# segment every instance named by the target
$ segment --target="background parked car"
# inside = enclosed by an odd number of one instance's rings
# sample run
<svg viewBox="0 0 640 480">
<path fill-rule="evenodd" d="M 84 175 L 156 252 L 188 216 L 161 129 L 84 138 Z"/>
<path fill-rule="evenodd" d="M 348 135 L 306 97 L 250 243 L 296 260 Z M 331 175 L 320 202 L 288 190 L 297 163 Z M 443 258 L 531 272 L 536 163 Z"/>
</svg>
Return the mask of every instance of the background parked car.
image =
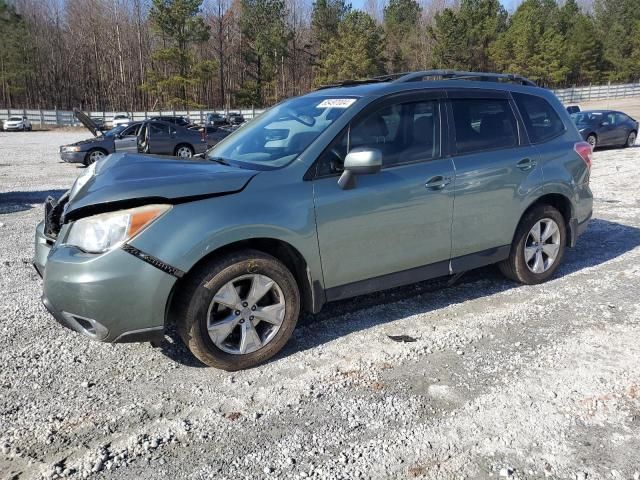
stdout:
<svg viewBox="0 0 640 480">
<path fill-rule="evenodd" d="M 78 120 L 95 136 L 92 138 L 60 147 L 60 156 L 63 161 L 70 163 L 81 163 L 89 165 L 111 153 L 118 152 L 137 152 L 137 134 L 140 128 L 142 122 L 138 122 L 127 125 L 120 125 L 104 133 L 102 133 L 94 121 L 80 110 L 73 110 Z"/>
<path fill-rule="evenodd" d="M 231 125 L 237 125 L 241 124 L 245 122 L 245 120 L 242 114 L 238 113 L 229 113 L 226 118 L 227 118 L 227 123 Z"/>
<path fill-rule="evenodd" d="M 204 153 L 207 149 L 207 142 L 206 133 L 203 128 L 194 129 L 164 121 L 154 120 L 143 122 L 138 134 L 137 141 L 137 148 L 138 152 L 143 153 L 170 155 L 188 159 L 196 154 Z"/>
<path fill-rule="evenodd" d="M 115 115 L 114 116 L 111 123 L 112 127 L 113 128 L 120 125 L 128 125 L 132 121 L 129 116 L 125 113 L 119 113 Z"/>
<path fill-rule="evenodd" d="M 90 117 L 91 119 L 98 128 L 99 130 L 103 131 L 107 129 L 105 123 L 105 121 L 103 117 Z"/>
<path fill-rule="evenodd" d="M 605 146 L 618 146 L 629 147 L 634 145 L 637 137 L 639 125 L 637 121 L 622 112 L 605 110 L 592 110 L 572 114 L 571 116 L 583 138 L 594 147 Z"/>
<path fill-rule="evenodd" d="M 32 131 L 32 125 L 26 116 L 13 116 L 3 122 L 2 129 L 5 131 Z"/>
<path fill-rule="evenodd" d="M 208 125 L 219 126 L 225 125 L 227 124 L 227 120 L 225 116 L 221 114 L 215 113 L 210 113 L 206 115 L 205 123 Z"/>
<path fill-rule="evenodd" d="M 222 128 L 212 125 L 205 125 L 204 127 L 194 126 L 190 127 L 190 130 L 194 130 L 198 131 L 201 129 L 203 129 L 205 133 L 208 147 L 211 147 L 215 145 L 231 133 L 232 133 L 232 129 L 222 127 Z"/>
<path fill-rule="evenodd" d="M 155 121 L 162 121 L 170 123 L 181 126 L 191 126 L 192 124 L 188 117 L 180 116 L 154 116 L 148 120 Z"/>
<path fill-rule="evenodd" d="M 578 105 L 568 105 L 566 108 L 567 112 L 570 114 L 577 113 L 581 111 L 581 107 Z"/>
</svg>

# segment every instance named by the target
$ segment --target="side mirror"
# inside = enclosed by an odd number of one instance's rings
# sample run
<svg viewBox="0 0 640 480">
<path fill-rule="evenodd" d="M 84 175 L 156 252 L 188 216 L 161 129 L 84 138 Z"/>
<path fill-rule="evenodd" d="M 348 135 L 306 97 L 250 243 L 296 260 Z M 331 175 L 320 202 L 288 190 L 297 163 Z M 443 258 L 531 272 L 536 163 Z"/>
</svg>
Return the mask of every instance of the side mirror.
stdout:
<svg viewBox="0 0 640 480">
<path fill-rule="evenodd" d="M 373 174 L 379 172 L 382 166 L 382 155 L 381 150 L 365 148 L 357 148 L 350 151 L 347 155 L 344 161 L 344 170 L 338 181 L 339 187 L 343 189 L 350 189 L 355 187 L 355 175 Z"/>
<path fill-rule="evenodd" d="M 600 123 L 600 126 L 608 126 L 609 124 L 609 122 L 605 121 L 604 121 Z"/>
</svg>

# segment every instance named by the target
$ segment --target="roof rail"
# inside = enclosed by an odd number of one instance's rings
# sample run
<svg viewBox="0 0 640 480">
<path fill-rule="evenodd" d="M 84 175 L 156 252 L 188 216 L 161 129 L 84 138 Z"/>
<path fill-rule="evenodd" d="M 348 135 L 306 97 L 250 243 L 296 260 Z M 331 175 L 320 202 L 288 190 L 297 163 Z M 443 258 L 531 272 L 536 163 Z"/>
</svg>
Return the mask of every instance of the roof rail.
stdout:
<svg viewBox="0 0 640 480">
<path fill-rule="evenodd" d="M 429 80 L 472 80 L 494 82 L 513 83 L 521 85 L 537 87 L 537 84 L 525 77 L 517 75 L 480 72 L 470 72 L 450 70 L 425 70 L 427 71 L 406 72 L 389 74 L 365 79 L 355 80 L 346 80 L 332 84 L 324 85 L 317 88 L 319 90 L 337 87 L 343 87 L 375 83 L 382 83 L 386 82 L 401 83 Z"/>
<path fill-rule="evenodd" d="M 423 71 L 405 73 L 394 79 L 394 83 L 402 83 L 427 80 L 453 79 L 460 80 L 471 80 L 512 83 L 528 86 L 536 87 L 537 84 L 525 77 L 517 75 L 480 72 L 470 72 L 450 70 L 429 70 Z"/>
<path fill-rule="evenodd" d="M 343 87 L 359 85 L 373 83 L 377 83 L 388 82 L 393 80 L 397 78 L 399 74 L 389 74 L 391 75 L 386 75 L 364 79 L 356 80 L 346 80 L 339 82 L 319 86 L 316 90 L 320 90 L 337 87 Z"/>
</svg>

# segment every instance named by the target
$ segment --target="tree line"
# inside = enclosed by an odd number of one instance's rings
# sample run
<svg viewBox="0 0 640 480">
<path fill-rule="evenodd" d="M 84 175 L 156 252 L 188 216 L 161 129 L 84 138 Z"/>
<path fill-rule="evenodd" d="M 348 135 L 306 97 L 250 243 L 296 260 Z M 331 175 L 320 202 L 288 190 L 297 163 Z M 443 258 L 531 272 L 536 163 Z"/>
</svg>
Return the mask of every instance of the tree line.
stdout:
<svg viewBox="0 0 640 480">
<path fill-rule="evenodd" d="M 366 0 L 362 11 L 341 0 L 0 0 L 0 106 L 11 108 L 67 108 L 78 106 L 86 110 L 150 110 L 207 107 L 263 107 L 321 85 L 397 72 L 435 68 L 520 73 L 547 87 L 633 81 L 640 78 L 640 11 L 636 0 L 597 0 L 579 5 L 576 0 L 524 0 L 509 14 L 498 0 L 376 0 Z"/>
</svg>

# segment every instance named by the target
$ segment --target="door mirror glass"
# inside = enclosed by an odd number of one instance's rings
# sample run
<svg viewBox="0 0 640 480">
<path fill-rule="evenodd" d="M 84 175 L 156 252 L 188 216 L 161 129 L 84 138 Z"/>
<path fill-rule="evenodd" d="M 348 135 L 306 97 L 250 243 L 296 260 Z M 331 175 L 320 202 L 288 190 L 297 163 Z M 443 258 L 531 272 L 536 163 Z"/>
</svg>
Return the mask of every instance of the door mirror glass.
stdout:
<svg viewBox="0 0 640 480">
<path fill-rule="evenodd" d="M 382 166 L 382 154 L 380 150 L 368 148 L 357 148 L 350 151 L 346 156 L 344 163 L 344 170 L 338 181 L 338 185 L 343 189 L 353 188 L 355 185 L 355 175 L 372 174 L 379 172 Z"/>
<path fill-rule="evenodd" d="M 599 124 L 604 127 L 609 125 L 609 122 L 608 121 L 604 121 Z"/>
</svg>

